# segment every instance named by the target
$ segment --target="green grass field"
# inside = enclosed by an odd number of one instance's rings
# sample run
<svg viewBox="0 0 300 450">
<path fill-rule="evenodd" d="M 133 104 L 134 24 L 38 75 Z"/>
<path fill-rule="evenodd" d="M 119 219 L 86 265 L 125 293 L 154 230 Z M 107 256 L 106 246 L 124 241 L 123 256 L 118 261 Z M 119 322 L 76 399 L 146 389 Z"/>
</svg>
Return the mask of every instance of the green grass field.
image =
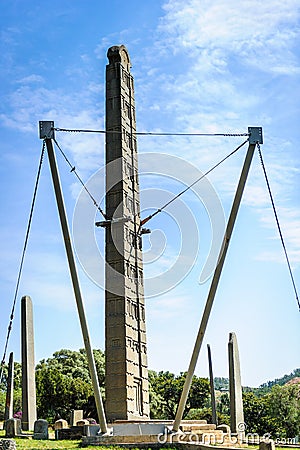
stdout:
<svg viewBox="0 0 300 450">
<path fill-rule="evenodd" d="M 25 450 L 23 449 L 32 450 L 40 449 L 59 450 L 74 450 L 80 448 L 81 440 L 55 440 L 54 437 L 50 437 L 50 439 L 46 440 L 35 440 L 31 438 L 16 438 L 12 439 L 17 443 L 17 450 Z M 105 450 L 124 450 L 123 448 L 116 446 L 96 446 L 89 446 L 84 448 L 90 449 Z M 5 437 L 5 432 L 2 430 L 0 430 L 0 439 Z M 140 450 L 133 448 L 129 450 Z"/>
<path fill-rule="evenodd" d="M 24 438 L 13 438 L 17 445 L 17 450 L 25 450 L 23 449 L 32 450 L 40 449 L 59 450 L 74 450 L 80 448 L 81 440 L 56 440 L 50 437 L 50 440 L 35 440 L 31 438 L 26 439 Z M 94 447 L 96 446 L 89 446 L 84 448 L 92 449 L 96 448 L 100 450 L 121 450 L 121 448 L 116 446 L 115 447 L 111 446 L 100 447 L 100 446 Z M 0 432 L 0 439 L 5 437 L 5 433 L 2 429 Z M 130 450 L 135 450 L 134 448 Z"/>
<path fill-rule="evenodd" d="M 67 440 L 63 441 L 58 441 L 53 438 L 46 441 L 40 440 L 35 440 L 31 438 L 25 439 L 27 438 L 13 438 L 17 445 L 17 449 L 25 449 L 29 450 L 40 449 L 50 449 L 54 450 L 71 449 L 76 449 L 80 448 L 81 440 L 71 441 Z M 5 438 L 5 433 L 2 429 L 0 432 L 0 438 Z"/>
</svg>

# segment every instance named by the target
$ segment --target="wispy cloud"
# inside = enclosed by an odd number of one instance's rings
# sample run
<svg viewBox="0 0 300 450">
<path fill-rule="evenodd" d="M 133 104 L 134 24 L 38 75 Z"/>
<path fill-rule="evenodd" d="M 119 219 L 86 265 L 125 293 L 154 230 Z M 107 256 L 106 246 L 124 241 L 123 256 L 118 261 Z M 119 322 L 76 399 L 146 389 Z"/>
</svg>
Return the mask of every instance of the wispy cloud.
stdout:
<svg viewBox="0 0 300 450">
<path fill-rule="evenodd" d="M 166 14 L 161 23 L 161 29 L 165 32 L 168 39 L 168 46 L 173 48 L 176 53 L 180 48 L 191 49 L 206 49 L 206 55 L 210 57 L 208 50 L 223 49 L 222 65 L 226 60 L 230 52 L 239 56 L 245 64 L 262 62 L 256 68 L 264 70 L 285 73 L 288 66 L 299 72 L 299 67 L 295 58 L 289 47 L 294 42 L 297 35 L 297 20 L 299 16 L 299 2 L 292 0 L 283 3 L 277 0 L 273 0 L 262 4 L 258 0 L 252 1 L 245 0 L 238 3 L 219 0 L 212 3 L 207 0 L 200 3 L 196 0 L 190 0 L 184 3 L 172 0 L 167 2 L 164 7 Z"/>
<path fill-rule="evenodd" d="M 17 81 L 18 84 L 22 84 L 22 85 L 26 84 L 35 83 L 41 83 L 45 81 L 43 77 L 39 75 L 35 74 L 31 74 L 18 80 Z"/>
</svg>

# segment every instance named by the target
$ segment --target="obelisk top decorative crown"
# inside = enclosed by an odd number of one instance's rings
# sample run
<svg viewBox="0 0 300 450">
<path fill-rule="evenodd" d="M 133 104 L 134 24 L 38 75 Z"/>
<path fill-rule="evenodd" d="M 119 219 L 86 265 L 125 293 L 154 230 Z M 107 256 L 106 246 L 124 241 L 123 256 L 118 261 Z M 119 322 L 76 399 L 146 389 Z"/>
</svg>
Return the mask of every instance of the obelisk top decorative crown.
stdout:
<svg viewBox="0 0 300 450">
<path fill-rule="evenodd" d="M 121 46 L 113 46 L 108 49 L 107 56 L 110 64 L 114 63 L 119 62 L 129 71 L 131 67 L 131 64 L 129 54 L 125 46 L 123 45 L 119 45 Z"/>
</svg>

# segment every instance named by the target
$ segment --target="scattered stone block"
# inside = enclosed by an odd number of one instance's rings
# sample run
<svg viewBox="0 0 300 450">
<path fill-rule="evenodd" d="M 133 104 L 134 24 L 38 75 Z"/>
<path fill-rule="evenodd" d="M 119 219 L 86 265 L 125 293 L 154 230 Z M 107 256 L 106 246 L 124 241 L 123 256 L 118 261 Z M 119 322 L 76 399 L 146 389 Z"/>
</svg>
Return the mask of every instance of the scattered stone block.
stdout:
<svg viewBox="0 0 300 450">
<path fill-rule="evenodd" d="M 71 412 L 71 416 L 70 425 L 71 427 L 76 426 L 76 425 L 78 421 L 83 419 L 83 410 L 72 410 Z"/>
<path fill-rule="evenodd" d="M 58 419 L 60 420 L 55 421 L 54 426 L 54 430 L 62 429 L 64 428 L 68 428 L 68 423 L 67 421 L 63 419 Z"/>
<path fill-rule="evenodd" d="M 85 419 L 80 419 L 82 420 L 77 421 L 76 426 L 80 426 L 82 427 L 86 425 L 89 425 L 89 421 Z"/>
<path fill-rule="evenodd" d="M 48 427 L 48 423 L 47 421 L 43 419 L 38 419 L 40 420 L 36 420 L 34 424 L 34 433 L 33 438 L 37 440 L 46 440 L 49 438 Z"/>
<path fill-rule="evenodd" d="M 16 418 L 12 418 L 5 421 L 5 432 L 6 430 L 5 436 L 9 438 L 13 438 L 22 433 L 21 424 L 21 420 Z"/>
<path fill-rule="evenodd" d="M 83 429 L 84 427 L 79 426 L 75 426 L 65 429 L 59 429 L 55 430 L 55 439 L 58 440 L 77 440 L 82 438 L 83 434 Z"/>
</svg>

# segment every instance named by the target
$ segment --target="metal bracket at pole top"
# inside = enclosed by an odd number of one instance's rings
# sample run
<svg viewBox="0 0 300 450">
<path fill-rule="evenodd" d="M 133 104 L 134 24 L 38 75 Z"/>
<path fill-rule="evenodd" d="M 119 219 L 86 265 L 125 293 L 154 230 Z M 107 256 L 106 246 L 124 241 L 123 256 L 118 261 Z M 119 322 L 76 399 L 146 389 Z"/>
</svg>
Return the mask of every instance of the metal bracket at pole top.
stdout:
<svg viewBox="0 0 300 450">
<path fill-rule="evenodd" d="M 53 139 L 55 138 L 54 133 L 54 121 L 39 121 L 39 135 L 40 139 Z"/>
<path fill-rule="evenodd" d="M 263 138 L 262 127 L 248 127 L 249 139 L 249 143 L 252 144 L 263 144 Z"/>
</svg>

